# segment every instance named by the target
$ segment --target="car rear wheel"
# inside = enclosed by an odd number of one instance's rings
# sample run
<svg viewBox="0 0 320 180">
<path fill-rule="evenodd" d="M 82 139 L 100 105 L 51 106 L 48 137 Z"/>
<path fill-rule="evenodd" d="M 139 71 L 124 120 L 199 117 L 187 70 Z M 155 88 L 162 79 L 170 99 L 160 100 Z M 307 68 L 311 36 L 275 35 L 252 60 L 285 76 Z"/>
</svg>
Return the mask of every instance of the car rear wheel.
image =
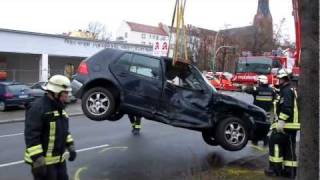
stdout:
<svg viewBox="0 0 320 180">
<path fill-rule="evenodd" d="M 109 116 L 111 118 L 112 116 L 115 112 L 115 101 L 113 95 L 108 89 L 100 87 L 96 87 L 91 89 L 84 93 L 81 104 L 82 105 L 82 109 L 84 113 L 89 119 L 97 121 L 107 120 Z"/>
<path fill-rule="evenodd" d="M 206 130 L 202 131 L 202 136 L 204 141 L 209 145 L 215 146 L 219 145 L 217 141 L 213 132 L 213 130 L 209 129 L 211 130 Z"/>
<path fill-rule="evenodd" d="M 0 111 L 5 111 L 6 110 L 6 106 L 5 102 L 1 101 L 0 102 Z"/>
<path fill-rule="evenodd" d="M 242 149 L 247 144 L 248 140 L 249 132 L 245 122 L 242 120 L 236 117 L 228 117 L 220 122 L 218 125 L 216 133 L 217 142 L 225 149 L 231 151 L 237 151 Z"/>
</svg>

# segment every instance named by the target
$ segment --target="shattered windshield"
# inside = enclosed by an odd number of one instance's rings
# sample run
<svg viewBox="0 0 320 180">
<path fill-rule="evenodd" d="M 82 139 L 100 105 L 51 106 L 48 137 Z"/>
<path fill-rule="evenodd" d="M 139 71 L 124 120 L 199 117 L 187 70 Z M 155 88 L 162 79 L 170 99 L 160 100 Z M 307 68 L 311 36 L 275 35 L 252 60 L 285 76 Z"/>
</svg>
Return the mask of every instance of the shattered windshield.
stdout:
<svg viewBox="0 0 320 180">
<path fill-rule="evenodd" d="M 208 86 L 212 88 L 214 92 L 217 92 L 216 88 L 213 86 L 205 76 L 206 75 L 202 74 L 202 77 L 207 84 Z"/>
<path fill-rule="evenodd" d="M 216 92 L 216 90 L 211 84 L 202 74 L 197 68 L 191 65 L 183 63 L 177 63 L 177 64 L 173 66 L 168 64 L 167 65 L 166 77 L 168 82 L 177 86 L 178 86 L 189 89 L 198 90 L 203 90 L 204 86 L 204 82 L 208 85 Z"/>
<path fill-rule="evenodd" d="M 261 57 L 248 57 L 246 58 L 240 58 L 237 65 L 236 72 L 239 73 L 251 72 L 259 74 L 268 74 L 271 72 L 272 68 L 272 60 L 271 58 Z"/>
</svg>

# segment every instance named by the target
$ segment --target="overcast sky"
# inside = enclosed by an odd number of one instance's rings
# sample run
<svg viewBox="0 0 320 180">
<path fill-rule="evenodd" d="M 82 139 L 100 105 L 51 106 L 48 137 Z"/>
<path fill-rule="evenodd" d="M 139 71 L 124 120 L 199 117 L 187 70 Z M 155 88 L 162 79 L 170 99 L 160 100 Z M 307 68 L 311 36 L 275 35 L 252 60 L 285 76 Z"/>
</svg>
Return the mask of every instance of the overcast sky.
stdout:
<svg viewBox="0 0 320 180">
<path fill-rule="evenodd" d="M 0 0 L 0 28 L 12 29 L 57 34 L 74 30 L 86 28 L 90 21 L 98 21 L 106 25 L 108 30 L 114 34 L 117 29 L 120 25 L 121 21 L 125 20 L 145 24 L 157 26 L 160 21 L 166 24 L 171 24 L 175 0 Z M 254 16 L 257 10 L 258 0 L 187 0 L 185 15 L 185 22 L 199 27 L 215 30 L 223 28 L 227 25 L 234 27 L 246 26 L 252 24 Z M 274 24 L 278 24 L 282 18 L 286 18 L 286 22 L 283 29 L 284 34 L 288 34 L 294 42 L 294 25 L 293 21 L 291 0 L 270 0 L 270 8 Z"/>
</svg>

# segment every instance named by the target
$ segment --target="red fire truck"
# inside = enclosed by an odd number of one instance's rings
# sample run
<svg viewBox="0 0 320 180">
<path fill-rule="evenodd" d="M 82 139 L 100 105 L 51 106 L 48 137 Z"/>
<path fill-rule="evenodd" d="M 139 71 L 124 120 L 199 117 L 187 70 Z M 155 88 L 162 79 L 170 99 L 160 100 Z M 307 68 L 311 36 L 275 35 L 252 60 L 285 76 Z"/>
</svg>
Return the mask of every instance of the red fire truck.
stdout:
<svg viewBox="0 0 320 180">
<path fill-rule="evenodd" d="M 256 56 L 240 57 L 237 63 L 235 74 L 232 80 L 234 86 L 241 87 L 252 86 L 256 84 L 258 75 L 267 75 L 270 85 L 278 85 L 278 79 L 276 78 L 276 74 L 279 68 L 286 68 L 292 70 L 293 80 L 298 80 L 300 72 L 300 67 L 301 41 L 301 20 L 299 14 L 299 6 L 300 0 L 292 0 L 293 8 L 293 13 L 295 24 L 296 41 L 295 45 L 296 45 L 295 49 L 294 56 L 290 56 L 290 52 L 287 52 L 288 56 L 281 55 L 275 56 Z"/>
<path fill-rule="evenodd" d="M 253 86 L 257 83 L 257 79 L 258 75 L 267 75 L 269 84 L 274 85 L 278 84 L 278 79 L 275 78 L 276 75 L 278 70 L 283 67 L 282 66 L 283 58 L 279 57 L 257 56 L 251 56 L 247 57 L 240 57 L 237 62 L 236 69 L 235 73 L 232 79 L 233 85 L 239 87 Z"/>
</svg>

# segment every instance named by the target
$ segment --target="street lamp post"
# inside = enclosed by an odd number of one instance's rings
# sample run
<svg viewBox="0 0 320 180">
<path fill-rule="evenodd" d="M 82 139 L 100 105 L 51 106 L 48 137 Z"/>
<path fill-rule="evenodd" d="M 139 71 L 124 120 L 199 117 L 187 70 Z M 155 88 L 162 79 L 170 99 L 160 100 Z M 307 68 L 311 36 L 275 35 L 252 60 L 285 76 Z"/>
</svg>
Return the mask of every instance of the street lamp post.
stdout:
<svg viewBox="0 0 320 180">
<path fill-rule="evenodd" d="M 221 46 L 216 50 L 215 55 L 215 57 L 222 48 L 226 48 L 233 49 L 235 47 L 231 46 Z"/>
<path fill-rule="evenodd" d="M 213 49 L 212 64 L 212 72 L 214 72 L 215 59 L 216 55 L 216 49 L 217 39 L 220 32 L 220 31 L 219 29 L 215 37 L 214 45 Z"/>
</svg>

